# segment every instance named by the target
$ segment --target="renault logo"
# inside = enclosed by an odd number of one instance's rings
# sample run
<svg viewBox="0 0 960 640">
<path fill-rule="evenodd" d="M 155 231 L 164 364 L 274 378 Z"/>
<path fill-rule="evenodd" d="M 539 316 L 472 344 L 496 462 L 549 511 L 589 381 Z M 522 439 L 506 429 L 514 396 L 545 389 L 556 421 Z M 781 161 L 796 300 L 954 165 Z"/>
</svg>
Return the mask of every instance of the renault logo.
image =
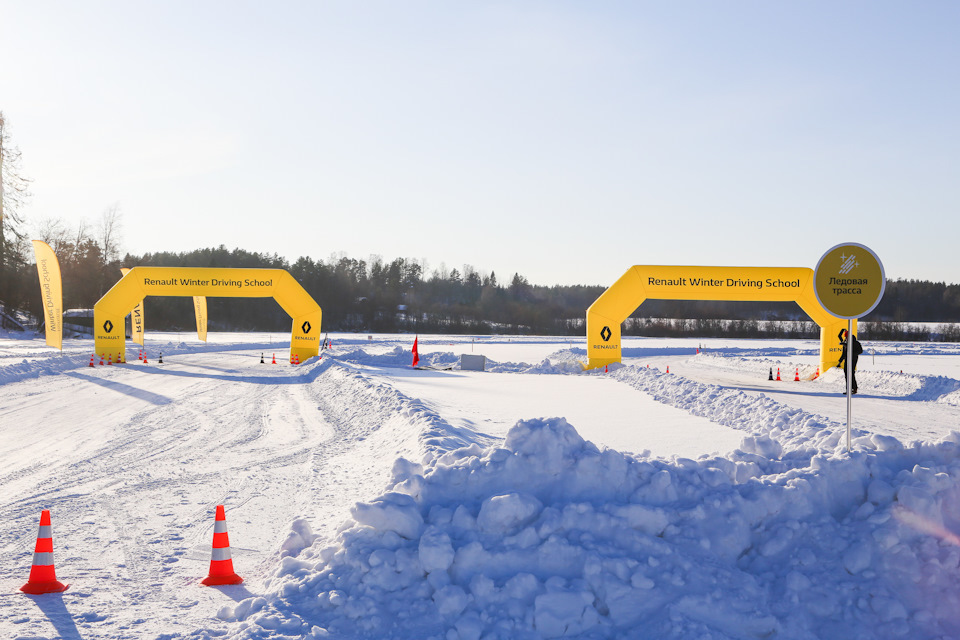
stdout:
<svg viewBox="0 0 960 640">
<path fill-rule="evenodd" d="M 110 320 L 106 320 L 103 325 L 103 329 L 107 334 L 111 333 L 114 326 Z"/>
<path fill-rule="evenodd" d="M 301 328 L 304 334 L 307 334 L 311 331 L 312 327 L 308 321 L 305 321 L 302 326 Z"/>
<path fill-rule="evenodd" d="M 609 341 L 612 334 L 611 330 L 608 326 L 604 326 L 600 333 L 601 337 L 605 342 Z"/>
</svg>

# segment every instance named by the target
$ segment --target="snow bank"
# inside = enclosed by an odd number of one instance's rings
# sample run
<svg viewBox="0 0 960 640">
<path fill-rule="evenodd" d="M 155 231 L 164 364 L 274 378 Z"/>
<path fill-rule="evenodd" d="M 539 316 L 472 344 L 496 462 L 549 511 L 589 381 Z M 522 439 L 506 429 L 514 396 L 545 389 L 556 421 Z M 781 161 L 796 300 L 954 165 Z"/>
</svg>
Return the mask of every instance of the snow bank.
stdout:
<svg viewBox="0 0 960 640">
<path fill-rule="evenodd" d="M 487 357 L 485 370 L 490 373 L 562 374 L 578 374 L 584 372 L 581 362 L 585 356 L 584 349 L 564 349 L 553 353 L 547 358 L 535 365 L 519 362 L 500 362 Z M 410 367 L 412 360 L 411 350 L 396 346 L 384 353 L 374 349 L 362 347 L 336 353 L 334 357 L 340 362 L 379 367 Z M 438 351 L 420 354 L 420 367 L 459 367 L 459 356 L 451 352 Z"/>
<path fill-rule="evenodd" d="M 680 376 L 664 374 L 656 370 L 637 367 L 622 367 L 613 373 L 615 378 L 652 396 L 659 401 L 676 407 L 718 423 L 750 434 L 741 446 L 746 452 L 758 454 L 766 472 L 780 472 L 792 465 L 806 464 L 810 456 L 827 451 L 838 453 L 842 451 L 841 434 L 845 434 L 845 425 L 784 405 L 763 394 L 755 395 L 696 382 Z M 866 432 L 854 430 L 858 445 L 874 448 L 869 436 Z"/>
<path fill-rule="evenodd" d="M 585 442 L 563 418 L 519 421 L 500 447 L 479 448 L 476 444 L 416 463 L 401 461 L 395 467 L 393 484 L 382 496 L 356 506 L 333 546 L 287 559 L 269 596 L 245 600 L 220 612 L 223 619 L 237 621 L 232 637 L 439 638 L 447 639 L 584 637 L 716 638 L 955 637 L 960 631 L 960 548 L 949 530 L 960 525 L 960 494 L 953 480 L 960 472 L 960 433 L 936 444 L 905 448 L 891 438 L 875 438 L 872 449 L 851 456 L 820 451 L 801 464 L 784 465 L 779 448 L 758 435 L 751 451 L 739 451 L 729 458 L 659 460 L 626 455 Z"/>
</svg>

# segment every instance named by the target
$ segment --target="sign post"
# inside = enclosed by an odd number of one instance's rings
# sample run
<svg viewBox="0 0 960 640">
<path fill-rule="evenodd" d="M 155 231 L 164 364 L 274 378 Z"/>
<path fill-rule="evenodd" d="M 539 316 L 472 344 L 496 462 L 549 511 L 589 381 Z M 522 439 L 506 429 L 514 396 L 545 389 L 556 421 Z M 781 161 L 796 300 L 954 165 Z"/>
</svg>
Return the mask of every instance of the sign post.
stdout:
<svg viewBox="0 0 960 640">
<path fill-rule="evenodd" d="M 814 287 L 817 299 L 826 310 L 838 317 L 848 320 L 845 357 L 847 385 L 847 452 L 851 450 L 852 392 L 853 362 L 853 320 L 866 315 L 879 304 L 885 289 L 885 275 L 882 263 L 874 252 L 866 246 L 855 243 L 844 243 L 829 249 L 820 259 L 815 270 Z"/>
</svg>

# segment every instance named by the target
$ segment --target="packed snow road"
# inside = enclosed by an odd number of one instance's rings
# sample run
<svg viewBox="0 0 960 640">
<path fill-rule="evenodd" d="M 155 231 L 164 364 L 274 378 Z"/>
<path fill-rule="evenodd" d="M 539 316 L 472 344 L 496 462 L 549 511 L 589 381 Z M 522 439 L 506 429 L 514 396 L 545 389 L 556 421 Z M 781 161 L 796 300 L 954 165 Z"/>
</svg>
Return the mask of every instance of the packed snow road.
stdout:
<svg viewBox="0 0 960 640">
<path fill-rule="evenodd" d="M 210 559 L 214 506 L 225 503 L 235 562 L 249 578 L 264 575 L 277 561 L 294 522 L 319 510 L 325 518 L 313 523 L 319 533 L 327 535 L 345 518 L 352 503 L 379 490 L 394 457 L 380 461 L 361 451 L 367 465 L 354 465 L 353 449 L 365 449 L 363 423 L 350 420 L 349 403 L 338 401 L 337 374 L 321 377 L 322 367 L 260 366 L 252 353 L 192 353 L 189 358 L 167 357 L 167 362 L 77 369 L 1 386 L 3 449 L 0 548 L 5 558 L 17 558 L 20 568 L 4 562 L 1 635 L 17 632 L 50 633 L 43 620 L 48 619 L 62 637 L 83 637 L 72 620 L 85 620 L 97 628 L 96 637 L 117 638 L 190 631 L 206 625 L 227 596 L 247 597 L 244 587 L 229 592 L 196 587 L 198 578 L 205 577 Z M 74 604 L 69 612 L 49 610 L 51 600 L 13 597 L 27 576 L 40 510 L 53 506 L 56 557 L 63 581 L 74 584 L 64 597 Z"/>
</svg>

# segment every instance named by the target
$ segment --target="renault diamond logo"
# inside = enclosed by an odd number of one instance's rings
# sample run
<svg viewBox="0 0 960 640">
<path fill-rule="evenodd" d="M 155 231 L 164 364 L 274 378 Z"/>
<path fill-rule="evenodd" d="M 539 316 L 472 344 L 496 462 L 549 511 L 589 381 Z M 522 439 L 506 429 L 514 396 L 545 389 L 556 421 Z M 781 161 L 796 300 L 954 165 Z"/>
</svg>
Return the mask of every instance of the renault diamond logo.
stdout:
<svg viewBox="0 0 960 640">
<path fill-rule="evenodd" d="M 307 334 L 311 331 L 312 327 L 308 321 L 305 321 L 302 326 L 301 328 L 304 334 Z"/>
<path fill-rule="evenodd" d="M 609 341 L 612 334 L 611 330 L 608 326 L 604 326 L 600 333 L 601 337 L 605 342 Z"/>
<path fill-rule="evenodd" d="M 103 326 L 104 331 L 108 334 L 112 332 L 113 326 L 112 322 L 110 320 L 106 320 L 103 325 Z"/>
</svg>

